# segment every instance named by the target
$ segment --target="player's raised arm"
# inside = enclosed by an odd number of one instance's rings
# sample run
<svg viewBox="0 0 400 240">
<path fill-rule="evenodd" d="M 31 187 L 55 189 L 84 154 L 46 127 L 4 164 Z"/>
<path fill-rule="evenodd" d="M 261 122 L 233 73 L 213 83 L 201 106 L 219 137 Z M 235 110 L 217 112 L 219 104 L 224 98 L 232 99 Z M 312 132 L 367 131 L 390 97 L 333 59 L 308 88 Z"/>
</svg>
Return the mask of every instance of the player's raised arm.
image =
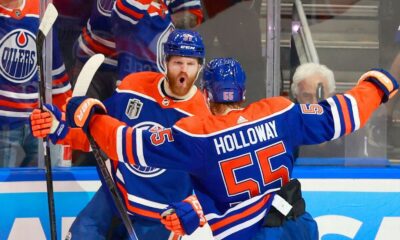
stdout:
<svg viewBox="0 0 400 240">
<path fill-rule="evenodd" d="M 354 88 L 342 94 L 338 94 L 317 104 L 300 104 L 295 107 L 300 114 L 300 121 L 293 119 L 291 121 L 299 123 L 298 127 L 303 130 L 299 134 L 299 138 L 300 144 L 313 144 L 335 139 L 339 137 L 355 131 L 364 126 L 367 121 L 380 104 L 386 102 L 395 95 L 398 89 L 398 84 L 394 78 L 386 71 L 381 69 L 374 69 L 365 73 L 360 79 Z"/>
<path fill-rule="evenodd" d="M 150 166 L 162 168 L 185 170 L 189 170 L 202 167 L 202 158 L 200 152 L 204 149 L 200 145 L 198 141 L 183 133 L 170 128 L 152 128 L 148 130 L 137 128 L 128 127 L 125 123 L 121 122 L 116 119 L 105 114 L 106 112 L 104 105 L 99 101 L 95 99 L 84 97 L 75 97 L 70 99 L 67 104 L 66 115 L 68 126 L 75 128 L 81 128 L 85 132 L 89 131 L 102 150 L 107 154 L 110 159 L 144 167 Z"/>
</svg>

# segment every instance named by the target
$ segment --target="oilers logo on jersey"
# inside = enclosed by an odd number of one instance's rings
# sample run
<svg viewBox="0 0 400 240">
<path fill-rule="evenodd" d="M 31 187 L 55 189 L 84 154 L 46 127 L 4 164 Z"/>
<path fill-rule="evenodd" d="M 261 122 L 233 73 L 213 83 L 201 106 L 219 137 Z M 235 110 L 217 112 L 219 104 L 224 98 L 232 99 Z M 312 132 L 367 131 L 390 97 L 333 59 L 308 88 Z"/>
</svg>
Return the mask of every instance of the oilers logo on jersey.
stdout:
<svg viewBox="0 0 400 240">
<path fill-rule="evenodd" d="M 129 99 L 125 113 L 128 118 L 132 120 L 133 119 L 137 119 L 140 114 L 141 110 L 143 106 L 143 104 L 139 99 L 133 98 L 135 99 Z"/>
<path fill-rule="evenodd" d="M 126 164 L 126 165 L 129 170 L 129 171 L 138 176 L 146 178 L 150 178 L 158 176 L 162 174 L 167 170 L 158 168 L 150 167 L 145 167 L 133 165 Z M 145 121 L 138 124 L 133 127 L 145 130 L 156 129 L 163 129 L 165 128 L 161 125 L 157 123 L 149 121 Z"/>
<path fill-rule="evenodd" d="M 36 72 L 36 60 L 37 62 L 36 54 L 35 35 L 29 31 L 22 29 L 17 29 L 5 35 L 0 41 L 0 52 L 1 56 L 0 60 L 0 74 L 6 79 L 11 82 L 16 83 L 23 83 L 29 81 Z"/>
</svg>

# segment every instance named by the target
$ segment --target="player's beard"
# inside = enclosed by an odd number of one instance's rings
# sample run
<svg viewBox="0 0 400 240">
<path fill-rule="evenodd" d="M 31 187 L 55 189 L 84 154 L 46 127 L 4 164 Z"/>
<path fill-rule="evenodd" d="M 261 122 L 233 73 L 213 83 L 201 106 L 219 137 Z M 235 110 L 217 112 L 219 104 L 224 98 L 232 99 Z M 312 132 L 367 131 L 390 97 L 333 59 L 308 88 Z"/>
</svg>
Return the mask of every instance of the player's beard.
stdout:
<svg viewBox="0 0 400 240">
<path fill-rule="evenodd" d="M 176 76 L 172 76 L 168 71 L 167 73 L 167 79 L 169 87 L 172 93 L 178 97 L 182 97 L 189 93 L 189 92 L 193 85 L 196 79 L 197 75 L 198 74 L 191 76 L 185 73 L 180 73 Z"/>
</svg>

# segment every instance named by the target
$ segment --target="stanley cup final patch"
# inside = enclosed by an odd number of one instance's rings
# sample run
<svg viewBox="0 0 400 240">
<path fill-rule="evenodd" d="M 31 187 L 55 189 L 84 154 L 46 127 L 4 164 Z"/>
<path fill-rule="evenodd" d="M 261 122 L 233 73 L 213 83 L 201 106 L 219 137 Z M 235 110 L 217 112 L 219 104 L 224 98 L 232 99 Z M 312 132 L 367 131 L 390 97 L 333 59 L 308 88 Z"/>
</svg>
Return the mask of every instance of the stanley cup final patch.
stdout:
<svg viewBox="0 0 400 240">
<path fill-rule="evenodd" d="M 140 114 L 141 110 L 143 106 L 143 103 L 138 99 L 130 99 L 127 105 L 127 107 L 125 113 L 129 119 L 137 119 Z"/>
</svg>

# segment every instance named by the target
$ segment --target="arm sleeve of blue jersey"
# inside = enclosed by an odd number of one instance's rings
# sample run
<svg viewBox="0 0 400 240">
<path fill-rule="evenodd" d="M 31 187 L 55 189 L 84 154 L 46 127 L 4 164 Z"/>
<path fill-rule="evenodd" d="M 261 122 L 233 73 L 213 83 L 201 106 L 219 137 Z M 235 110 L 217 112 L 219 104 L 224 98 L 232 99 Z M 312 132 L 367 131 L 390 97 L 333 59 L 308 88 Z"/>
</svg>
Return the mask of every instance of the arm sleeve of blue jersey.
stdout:
<svg viewBox="0 0 400 240">
<path fill-rule="evenodd" d="M 174 0 L 176 1 L 172 1 L 168 6 L 169 10 L 173 13 L 186 10 L 195 9 L 201 10 L 201 4 L 200 0 Z"/>
<path fill-rule="evenodd" d="M 289 122 L 291 122 L 290 126 L 291 132 L 294 136 L 291 140 L 295 146 L 312 144 L 316 144 L 331 140 L 333 139 L 334 131 L 334 123 L 331 106 L 327 101 L 323 101 L 318 104 L 296 104 L 294 108 L 290 111 L 295 114 L 290 114 Z"/>
<path fill-rule="evenodd" d="M 119 160 L 130 164 L 142 166 L 149 166 L 170 169 L 180 170 L 192 172 L 196 169 L 202 168 L 203 160 L 203 154 L 201 154 L 204 149 L 201 142 L 183 133 L 175 131 L 177 130 L 165 129 L 156 133 L 151 130 L 133 129 L 131 134 L 130 132 L 132 128 L 124 127 L 119 129 L 117 139 L 121 139 L 117 143 L 118 154 Z"/>
<path fill-rule="evenodd" d="M 149 21 L 147 11 L 150 3 L 144 3 L 148 0 L 132 1 L 117 0 L 116 4 L 112 11 L 112 22 L 115 44 L 118 57 L 118 62 L 123 64 L 118 64 L 118 78 L 122 79 L 129 74 L 133 72 L 150 71 L 156 71 L 157 67 L 156 58 L 157 58 L 151 50 L 152 46 L 151 44 L 157 44 L 158 48 L 161 49 L 161 43 L 151 43 L 155 33 L 158 29 L 153 29 L 151 24 L 139 24 L 140 22 Z"/>
<path fill-rule="evenodd" d="M 52 56 L 53 54 L 52 63 L 52 92 L 53 94 L 57 94 L 64 93 L 71 89 L 71 87 L 68 75 L 66 72 L 65 66 L 63 60 L 62 54 L 60 49 L 57 36 L 57 32 L 56 28 L 53 28 L 53 35 L 52 42 L 53 46 Z"/>
<path fill-rule="evenodd" d="M 363 120 L 359 111 L 360 104 L 362 108 L 364 104 L 361 99 L 358 100 L 353 96 L 349 94 L 338 94 L 323 101 L 318 104 L 297 104 L 295 108 L 297 113 L 300 118 L 299 120 L 300 124 L 300 131 L 299 135 L 301 135 L 299 144 L 316 144 L 336 139 L 342 136 L 358 130 L 362 125 Z"/>
<path fill-rule="evenodd" d="M 116 0 L 113 10 L 113 14 L 117 17 L 122 21 L 125 21 L 133 25 L 136 25 L 143 17 L 146 13 L 152 1 L 150 0 Z"/>
</svg>

